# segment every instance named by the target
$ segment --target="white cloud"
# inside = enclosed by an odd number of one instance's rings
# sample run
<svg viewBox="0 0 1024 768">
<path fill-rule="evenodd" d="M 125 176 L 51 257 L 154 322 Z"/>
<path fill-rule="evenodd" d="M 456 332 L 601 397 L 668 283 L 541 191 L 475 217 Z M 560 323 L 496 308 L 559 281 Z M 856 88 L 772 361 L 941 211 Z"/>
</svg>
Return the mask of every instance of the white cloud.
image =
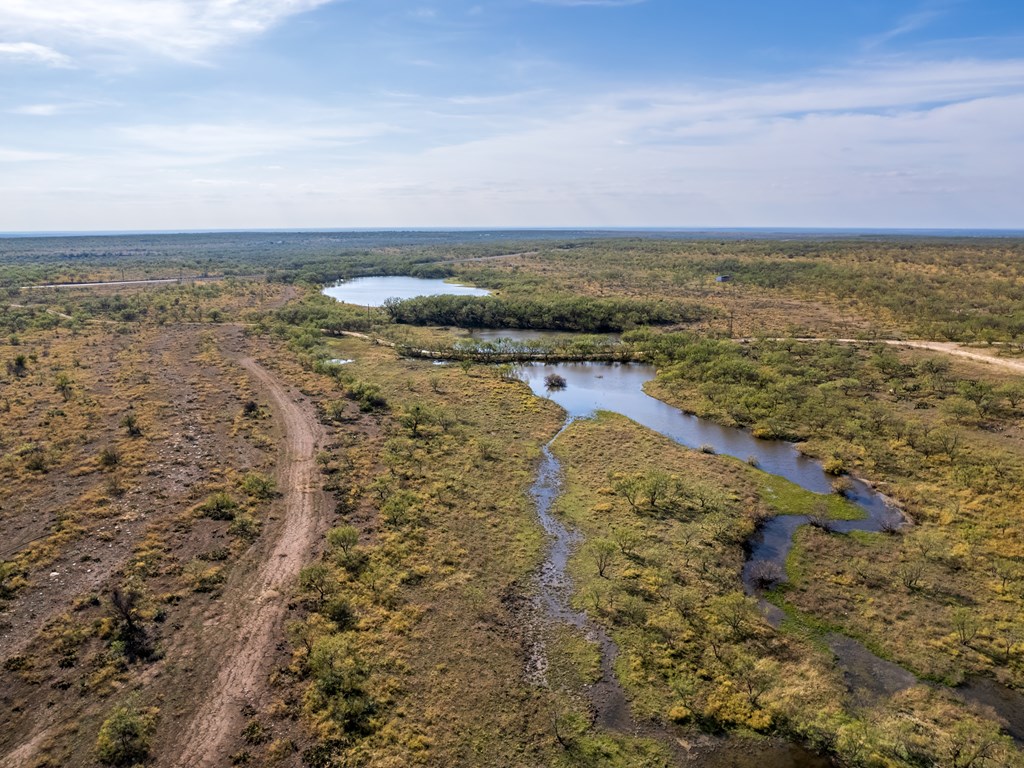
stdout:
<svg viewBox="0 0 1024 768">
<path fill-rule="evenodd" d="M 57 153 L 17 149 L 0 146 L 0 163 L 29 163 L 59 159 L 61 155 Z"/>
<path fill-rule="evenodd" d="M 69 57 L 49 47 L 31 42 L 18 42 L 16 43 L 0 43 L 0 59 L 6 58 L 44 64 L 53 67 L 72 67 L 72 62 Z M 0 30 L 5 29 L 0 22 Z"/>
<path fill-rule="evenodd" d="M 364 226 L 635 225 L 722 226 L 1023 226 L 1016 188 L 1024 171 L 1024 60 L 916 62 L 889 60 L 759 85 L 644 89 L 563 98 L 550 92 L 524 93 L 507 104 L 465 110 L 456 132 L 447 113 L 452 101 L 425 97 L 392 99 L 343 114 L 296 102 L 253 121 L 139 125 L 115 130 L 112 145 L 70 147 L 61 164 L 22 163 L 3 174 L 7 188 L 0 190 L 0 229 Z M 91 187 L 93 193 L 62 197 L 55 192 L 60 186 Z"/>
<path fill-rule="evenodd" d="M 30 104 L 16 107 L 9 110 L 9 114 L 44 117 L 54 116 L 62 112 L 63 108 L 59 105 L 51 104 Z"/>
<path fill-rule="evenodd" d="M 335 124 L 319 115 L 316 120 L 305 121 L 301 119 L 285 123 L 247 122 L 228 123 L 150 124 L 127 126 L 118 130 L 121 148 L 130 152 L 134 148 L 149 153 L 154 161 L 175 165 L 222 163 L 245 158 L 301 152 L 325 153 L 398 130 L 384 123 L 364 123 L 346 122 L 339 118 Z"/>
<path fill-rule="evenodd" d="M 212 50 L 244 37 L 261 33 L 291 16 L 317 8 L 335 0 L 4 0 L 0 5 L 0 33 L 9 37 L 13 34 L 45 42 L 65 42 L 87 50 L 98 49 L 105 51 L 142 50 L 179 59 L 200 60 Z M 44 46 L 36 44 L 34 48 L 60 55 Z"/>
</svg>

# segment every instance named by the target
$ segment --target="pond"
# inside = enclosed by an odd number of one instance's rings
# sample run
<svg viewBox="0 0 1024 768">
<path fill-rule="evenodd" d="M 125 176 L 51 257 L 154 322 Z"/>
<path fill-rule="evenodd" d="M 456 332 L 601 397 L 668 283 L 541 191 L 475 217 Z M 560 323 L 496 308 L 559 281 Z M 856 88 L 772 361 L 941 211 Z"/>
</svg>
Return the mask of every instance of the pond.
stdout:
<svg viewBox="0 0 1024 768">
<path fill-rule="evenodd" d="M 429 279 L 406 276 L 380 276 L 356 278 L 324 288 L 322 293 L 339 301 L 360 306 L 381 307 L 388 298 L 407 299 L 423 296 L 440 295 L 481 296 L 490 295 L 490 291 L 474 287 L 450 283 L 440 279 Z"/>
</svg>

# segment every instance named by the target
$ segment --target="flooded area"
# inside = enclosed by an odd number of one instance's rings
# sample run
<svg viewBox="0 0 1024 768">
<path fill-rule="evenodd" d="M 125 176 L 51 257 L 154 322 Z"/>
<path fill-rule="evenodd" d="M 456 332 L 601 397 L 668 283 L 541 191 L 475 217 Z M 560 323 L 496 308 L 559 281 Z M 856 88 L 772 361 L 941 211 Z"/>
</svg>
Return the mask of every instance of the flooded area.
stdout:
<svg viewBox="0 0 1024 768">
<path fill-rule="evenodd" d="M 537 395 L 551 398 L 575 418 L 587 417 L 600 410 L 619 413 L 689 448 L 707 450 L 748 461 L 755 458 L 758 469 L 785 478 L 807 490 L 823 494 L 832 493 L 831 478 L 816 460 L 804 456 L 790 443 L 757 438 L 745 430 L 724 426 L 686 413 L 646 394 L 642 386 L 655 377 L 654 366 L 641 364 L 559 363 L 547 365 L 524 365 L 520 376 Z M 743 574 L 749 591 L 754 591 L 750 573 L 761 562 L 772 562 L 782 568 L 791 549 L 794 531 L 809 520 L 804 516 L 778 516 L 765 522 L 748 543 L 749 557 Z M 835 521 L 833 527 L 837 532 L 880 531 L 886 525 L 900 525 L 903 515 L 863 481 L 852 479 L 846 497 L 865 512 L 864 520 Z M 545 385 L 545 376 L 556 374 L 566 379 L 566 388 L 549 391 Z"/>
<path fill-rule="evenodd" d="M 603 409 L 625 416 L 689 448 L 709 450 L 745 460 L 754 457 L 760 470 L 781 476 L 812 492 L 832 493 L 830 478 L 818 462 L 800 454 L 792 444 L 760 439 L 741 429 L 725 427 L 683 412 L 644 393 L 643 385 L 655 377 L 655 368 L 644 364 L 559 363 L 523 365 L 520 375 L 536 395 L 549 398 L 567 410 L 566 428 L 574 419 L 588 417 Z M 586 628 L 602 649 L 603 688 L 607 706 L 595 701 L 596 723 L 621 732 L 635 728 L 624 693 L 611 672 L 617 649 L 604 632 L 588 624 L 586 615 L 570 607 L 571 581 L 565 569 L 579 535 L 567 529 L 550 511 L 559 493 L 559 465 L 548 444 L 545 449 L 533 492 L 539 518 L 552 543 L 539 578 L 539 598 L 549 618 Z M 864 705 L 921 683 L 913 673 L 872 653 L 861 642 L 834 632 L 825 638 L 843 672 L 855 704 Z M 832 765 L 829 761 L 788 742 L 770 747 L 763 745 L 748 754 L 728 741 L 721 750 L 700 758 L 701 766 L 756 766 L 760 768 L 811 768 Z M 782 515 L 768 520 L 748 542 L 748 559 L 744 568 L 744 586 L 750 594 L 758 592 L 749 575 L 756 563 L 773 562 L 783 567 L 797 529 L 809 521 L 806 516 Z M 1008 733 L 1019 743 L 1024 735 L 1024 696 L 991 680 L 976 677 L 962 687 L 950 690 L 968 703 L 993 710 Z M 862 481 L 854 480 L 846 496 L 866 513 L 862 520 L 832 522 L 834 532 L 867 531 L 878 532 L 886 526 L 903 524 L 903 514 Z M 548 390 L 544 379 L 553 373 L 563 377 L 566 387 Z M 777 626 L 782 617 L 780 609 L 765 603 L 767 620 Z"/>
<path fill-rule="evenodd" d="M 639 722 L 633 716 L 629 700 L 614 671 L 619 649 L 604 629 L 590 620 L 585 612 L 574 609 L 571 604 L 572 580 L 568 572 L 569 559 L 581 539 L 579 533 L 567 527 L 552 511 L 561 491 L 561 466 L 550 447 L 576 418 L 592 414 L 597 409 L 581 405 L 569 412 L 561 430 L 543 447 L 535 481 L 530 491 L 538 518 L 548 538 L 547 556 L 537 575 L 534 609 L 543 621 L 570 625 L 580 630 L 600 648 L 601 678 L 588 687 L 587 694 L 596 725 L 604 730 L 659 740 L 667 746 L 677 764 L 706 766 L 718 768 L 749 766 L 753 768 L 828 768 L 833 762 L 798 745 L 778 739 L 756 740 L 733 738 L 701 738 L 691 742 L 669 728 L 654 722 Z M 547 685 L 548 662 L 541 626 L 533 626 L 528 632 L 527 676 L 535 685 Z M 639 387 L 646 378 L 627 377 L 623 381 Z M 636 373 L 637 366 L 618 366 L 619 372 Z M 598 368 L 587 365 L 595 376 Z M 547 372 L 551 365 L 537 368 Z M 557 366 L 560 373 L 568 366 Z"/>
<path fill-rule="evenodd" d="M 429 279 L 404 276 L 381 276 L 356 278 L 324 288 L 321 293 L 342 302 L 369 307 L 382 307 L 388 298 L 407 299 L 423 296 L 439 295 L 484 296 L 490 295 L 490 291 L 474 287 L 450 283 L 440 279 Z"/>
</svg>

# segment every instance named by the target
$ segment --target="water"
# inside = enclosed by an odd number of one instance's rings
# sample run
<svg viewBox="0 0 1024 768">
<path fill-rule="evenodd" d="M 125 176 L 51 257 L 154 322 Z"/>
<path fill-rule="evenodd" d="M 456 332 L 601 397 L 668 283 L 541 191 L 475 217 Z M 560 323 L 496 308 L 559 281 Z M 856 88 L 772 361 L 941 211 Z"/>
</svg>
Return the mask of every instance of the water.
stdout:
<svg viewBox="0 0 1024 768">
<path fill-rule="evenodd" d="M 683 412 L 646 394 L 641 387 L 657 373 L 652 366 L 640 364 L 557 363 L 523 365 L 520 376 L 537 395 L 551 398 L 567 411 L 569 420 L 591 416 L 599 409 L 619 413 L 689 448 L 710 447 L 714 452 L 742 459 L 756 458 L 760 469 L 783 477 L 814 493 L 832 493 L 830 478 L 818 462 L 800 454 L 791 443 L 759 439 L 741 429 L 725 427 Z M 864 704 L 920 683 L 910 671 L 878 657 L 855 639 L 832 633 L 825 639 L 843 670 L 855 702 Z M 796 529 L 808 522 L 807 516 L 781 515 L 766 521 L 748 542 L 749 555 L 743 571 L 744 586 L 751 595 L 759 591 L 752 575 L 760 563 L 774 563 L 782 573 Z M 986 678 L 972 678 L 968 684 L 953 691 L 965 702 L 990 708 L 1010 735 L 1021 744 L 1024 739 L 1024 695 Z M 854 480 L 846 496 L 866 513 L 864 520 L 830 522 L 835 532 L 867 531 L 877 532 L 890 525 L 902 525 L 904 515 L 862 481 Z M 553 527 L 562 525 L 550 515 L 550 505 L 557 496 L 557 486 L 542 512 L 538 498 L 538 512 L 547 531 L 557 539 L 549 562 L 566 582 L 558 588 L 568 590 L 564 569 L 574 540 L 568 531 L 560 543 Z M 762 762 L 762 767 L 816 765 L 797 748 L 795 762 Z M 541 475 L 557 474 L 557 462 L 546 448 Z M 564 389 L 547 389 L 544 377 L 556 373 L 567 381 Z M 782 617 L 779 609 L 762 601 L 768 620 L 777 626 Z M 557 619 L 574 620 L 574 616 L 552 612 Z"/>
<path fill-rule="evenodd" d="M 552 509 L 561 492 L 561 465 L 549 447 L 572 421 L 571 416 L 556 436 L 542 448 L 542 457 L 531 492 L 539 520 L 548 536 L 549 544 L 547 555 L 538 575 L 537 608 L 547 617 L 585 631 L 589 640 L 600 646 L 602 676 L 588 691 L 596 714 L 595 721 L 602 728 L 624 732 L 639 732 L 641 727 L 632 717 L 627 698 L 614 673 L 614 665 L 619 650 L 603 628 L 590 622 L 585 612 L 574 609 L 571 605 L 572 581 L 567 571 L 570 556 L 581 539 L 579 533 L 566 527 L 553 513 Z M 546 685 L 546 653 L 539 635 L 532 638 L 527 675 L 537 684 Z"/>
<path fill-rule="evenodd" d="M 677 764 L 692 764 L 696 758 L 703 765 L 718 768 L 746 766 L 753 768 L 828 768 L 832 762 L 798 745 L 779 740 L 753 742 L 737 739 L 717 739 L 692 754 L 671 730 L 654 722 L 642 722 L 635 719 L 625 692 L 614 673 L 619 648 L 602 627 L 590 621 L 585 612 L 574 609 L 571 604 L 572 580 L 568 573 L 569 559 L 582 538 L 578 532 L 567 527 L 552 511 L 562 489 L 560 463 L 549 448 L 578 415 L 589 415 L 595 408 L 585 408 L 579 413 L 570 412 L 561 430 L 543 447 L 535 481 L 530 491 L 540 523 L 548 537 L 549 544 L 546 557 L 537 576 L 537 591 L 532 608 L 547 620 L 570 625 L 585 632 L 589 640 L 599 646 L 602 676 L 588 688 L 587 695 L 594 714 L 594 723 L 599 728 L 632 736 L 657 739 L 666 745 Z M 528 655 L 526 669 L 527 678 L 537 685 L 547 686 L 548 661 L 540 625 L 529 624 L 527 631 Z M 554 366 L 538 366 L 538 370 L 551 370 Z M 561 373 L 570 366 L 562 365 L 557 367 Z M 630 366 L 626 371 L 635 372 L 639 366 Z"/>
<path fill-rule="evenodd" d="M 588 417 L 600 409 L 619 413 L 689 448 L 708 447 L 715 452 L 744 460 L 756 458 L 759 469 L 785 478 L 807 490 L 822 494 L 832 493 L 831 479 L 818 462 L 801 454 L 792 444 L 781 441 L 758 439 L 745 430 L 722 426 L 683 412 L 646 394 L 641 387 L 656 376 L 654 367 L 642 364 L 561 363 L 545 365 L 528 365 L 523 367 L 521 376 L 536 394 L 548 397 L 560 405 L 574 418 Z M 754 591 L 752 574 L 761 562 L 772 562 L 782 569 L 792 545 L 793 532 L 809 520 L 804 516 L 779 516 L 766 521 L 749 542 L 750 555 L 744 569 L 744 581 L 749 591 Z M 834 521 L 833 528 L 840 532 L 881 530 L 884 525 L 900 525 L 903 515 L 864 482 L 852 478 L 846 497 L 865 512 L 864 520 Z M 562 376 L 568 385 L 563 389 L 548 390 L 543 380 L 552 372 Z"/>
<path fill-rule="evenodd" d="M 360 306 L 381 307 L 388 298 L 407 299 L 423 296 L 439 295 L 488 296 L 490 292 L 483 289 L 446 282 L 440 279 L 428 279 L 403 276 L 357 278 L 324 288 L 322 293 L 339 301 Z"/>
<path fill-rule="evenodd" d="M 574 332 L 527 329 L 472 329 L 469 333 L 469 338 L 483 342 L 493 342 L 504 339 L 514 342 L 542 341 L 558 344 L 570 343 L 580 338 L 581 334 Z M 587 337 L 606 343 L 614 343 L 620 340 L 621 334 L 595 334 Z"/>
</svg>

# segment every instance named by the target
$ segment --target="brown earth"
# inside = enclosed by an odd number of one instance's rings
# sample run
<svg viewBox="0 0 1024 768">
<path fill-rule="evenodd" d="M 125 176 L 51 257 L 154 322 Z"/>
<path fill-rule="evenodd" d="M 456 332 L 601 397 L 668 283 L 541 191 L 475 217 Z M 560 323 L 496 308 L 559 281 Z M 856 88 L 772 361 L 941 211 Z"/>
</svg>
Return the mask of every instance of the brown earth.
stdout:
<svg viewBox="0 0 1024 768">
<path fill-rule="evenodd" d="M 284 436 L 277 476 L 284 495 L 284 523 L 273 549 L 260 566 L 242 593 L 231 597 L 231 615 L 220 622 L 236 626 L 215 683 L 184 733 L 180 750 L 169 750 L 160 756 L 157 765 L 210 766 L 225 764 L 233 735 L 239 731 L 242 715 L 240 704 L 253 700 L 266 675 L 275 637 L 286 611 L 287 595 L 293 588 L 300 570 L 314 552 L 326 526 L 326 504 L 319 487 L 314 455 L 324 435 L 309 401 L 290 392 L 267 370 L 247 356 L 237 361 L 259 382 L 271 399 L 279 419 L 283 422 Z M 217 638 L 214 643 L 222 646 L 224 638 Z"/>
<path fill-rule="evenodd" d="M 244 708 L 266 702 L 267 677 L 274 664 L 285 662 L 283 622 L 300 568 L 313 559 L 329 519 L 314 457 L 325 436 L 312 401 L 281 380 L 301 381 L 297 370 L 275 371 L 278 350 L 268 341 L 246 337 L 241 326 L 180 324 L 140 330 L 120 343 L 112 330 L 96 326 L 86 331 L 74 354 L 100 349 L 75 376 L 80 393 L 99 405 L 90 430 L 42 478 L 12 471 L 13 482 L 28 489 L 20 504 L 0 503 L 0 522 L 17 534 L 3 555 L 11 559 L 43 545 L 43 555 L 27 561 L 26 582 L 0 609 L 2 668 L 0 672 L 0 767 L 92 765 L 91 751 L 101 719 L 126 698 L 161 707 L 152 753 L 160 765 L 223 765 L 239 740 Z M 250 469 L 272 470 L 281 496 L 261 512 L 262 536 L 223 564 L 225 583 L 213 592 L 182 590 L 184 567 L 239 548 L 225 524 L 198 517 L 193 508 L 213 488 L 232 488 L 240 473 Z M 146 573 L 146 589 L 162 605 L 160 623 L 149 625 L 160 655 L 150 664 L 137 664 L 95 684 L 107 643 L 97 634 L 109 615 L 106 594 L 149 556 L 157 564 Z M 101 500 L 102 515 L 84 515 L 70 537 L 54 523 L 53 509 L 102 495 L 96 489 L 105 477 L 91 458 L 107 440 L 121 444 L 122 464 L 116 471 L 129 488 L 121 497 Z M 120 414 L 133 396 L 141 413 L 145 436 L 129 443 L 119 429 Z M 18 415 L 17 433 L 32 438 L 42 427 L 34 419 L 42 404 L 35 402 Z M 81 634 L 70 669 L 57 662 L 55 650 L 72 631 Z M 248 423 L 238 415 L 248 398 L 265 405 L 266 421 Z"/>
</svg>

